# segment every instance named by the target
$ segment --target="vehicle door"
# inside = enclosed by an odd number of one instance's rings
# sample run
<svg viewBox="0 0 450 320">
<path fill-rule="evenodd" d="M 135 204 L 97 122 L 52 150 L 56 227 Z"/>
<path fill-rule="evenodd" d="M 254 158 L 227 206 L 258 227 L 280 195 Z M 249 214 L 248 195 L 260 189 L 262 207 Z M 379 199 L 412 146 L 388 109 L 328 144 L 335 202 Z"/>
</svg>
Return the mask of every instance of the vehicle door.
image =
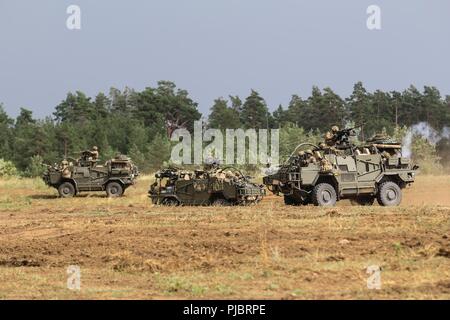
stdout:
<svg viewBox="0 0 450 320">
<path fill-rule="evenodd" d="M 340 184 L 339 185 L 340 192 L 342 195 L 349 194 L 357 194 L 358 190 L 357 169 L 355 159 L 353 156 L 347 155 L 349 156 L 336 156 L 336 163 L 338 167 L 339 171 Z"/>
<path fill-rule="evenodd" d="M 375 188 L 375 182 L 376 178 L 380 175 L 381 171 L 381 156 L 378 154 L 362 154 L 356 156 L 357 168 L 358 175 L 357 177 L 360 189 L 367 188 Z M 372 189 L 368 191 L 373 191 Z"/>
<path fill-rule="evenodd" d="M 209 200 L 210 196 L 208 183 L 208 179 L 195 179 L 191 180 L 178 180 L 176 184 L 176 193 L 179 198 L 183 203 L 188 204 L 196 205 L 201 204 L 205 204 Z"/>
</svg>

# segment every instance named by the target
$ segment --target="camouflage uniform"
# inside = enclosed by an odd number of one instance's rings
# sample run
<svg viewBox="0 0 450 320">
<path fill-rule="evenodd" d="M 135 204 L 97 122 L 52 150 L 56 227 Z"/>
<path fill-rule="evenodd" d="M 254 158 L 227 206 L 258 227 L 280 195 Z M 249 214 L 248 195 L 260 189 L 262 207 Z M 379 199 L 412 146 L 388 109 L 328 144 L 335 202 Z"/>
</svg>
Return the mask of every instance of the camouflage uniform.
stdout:
<svg viewBox="0 0 450 320">
<path fill-rule="evenodd" d="M 391 156 L 391 154 L 386 151 L 384 151 L 381 153 L 382 157 L 383 157 L 387 159 L 389 159 Z"/>
<path fill-rule="evenodd" d="M 69 168 L 69 164 L 67 160 L 63 160 L 61 163 L 61 173 L 63 178 L 69 178 L 71 177 L 71 173 Z"/>
<path fill-rule="evenodd" d="M 308 150 L 304 153 L 306 153 L 307 161 L 307 163 L 313 163 L 313 164 L 317 163 L 316 157 L 315 159 L 313 152 L 311 151 L 313 150 Z"/>
<path fill-rule="evenodd" d="M 339 127 L 335 126 L 334 125 L 331 129 L 331 133 L 329 130 L 325 135 L 324 137 L 325 141 L 325 144 L 330 147 L 334 147 L 336 143 L 336 135 L 339 130 Z"/>
<path fill-rule="evenodd" d="M 322 172 L 329 172 L 333 170 L 333 167 L 330 161 L 329 160 L 324 158 L 320 162 L 320 168 Z"/>
<path fill-rule="evenodd" d="M 93 161 L 97 161 L 99 159 L 99 155 L 98 148 L 97 146 L 94 146 L 90 152 L 91 156 Z"/>
<path fill-rule="evenodd" d="M 218 170 L 216 173 L 216 177 L 220 180 L 224 180 L 226 178 L 226 174 L 221 170 Z"/>
<path fill-rule="evenodd" d="M 307 166 L 308 164 L 308 163 L 305 152 L 303 151 L 299 151 L 298 153 L 300 166 Z"/>
<path fill-rule="evenodd" d="M 325 143 L 328 146 L 333 146 L 335 144 L 333 140 L 333 136 L 334 137 L 332 133 L 328 131 L 325 135 L 324 137 Z"/>
</svg>

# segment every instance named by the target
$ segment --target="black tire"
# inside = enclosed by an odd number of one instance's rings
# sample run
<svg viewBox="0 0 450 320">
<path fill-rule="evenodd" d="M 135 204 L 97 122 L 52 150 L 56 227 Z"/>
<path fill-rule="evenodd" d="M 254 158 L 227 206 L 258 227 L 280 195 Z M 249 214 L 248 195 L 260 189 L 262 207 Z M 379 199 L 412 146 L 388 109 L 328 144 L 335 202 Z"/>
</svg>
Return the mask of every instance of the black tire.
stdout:
<svg viewBox="0 0 450 320">
<path fill-rule="evenodd" d="M 120 197 L 123 195 L 124 191 L 123 187 L 120 183 L 116 182 L 111 182 L 107 184 L 106 189 L 107 196 L 110 198 L 115 198 Z"/>
<path fill-rule="evenodd" d="M 327 183 L 321 183 L 317 185 L 316 185 L 313 191 L 312 200 L 314 205 L 317 206 L 323 206 L 330 207 L 335 206 L 335 205 L 337 201 L 337 197 L 336 192 L 333 186 Z"/>
<path fill-rule="evenodd" d="M 302 205 L 306 206 L 312 203 L 311 195 L 308 195 L 305 199 L 304 197 L 301 203 Z"/>
<path fill-rule="evenodd" d="M 297 196 L 289 195 L 285 195 L 284 197 L 284 201 L 285 205 L 297 206 L 306 205 L 308 204 L 307 200 L 302 200 L 296 197 Z"/>
<path fill-rule="evenodd" d="M 395 183 L 391 181 L 389 181 L 381 184 L 378 189 L 377 199 L 378 203 L 382 206 L 397 206 L 401 203 L 402 197 L 402 192 L 400 187 Z"/>
<path fill-rule="evenodd" d="M 178 206 L 181 204 L 174 198 L 170 198 L 171 197 L 167 198 L 164 198 L 161 202 L 162 205 L 164 206 L 168 206 L 172 207 L 174 206 Z"/>
<path fill-rule="evenodd" d="M 358 196 L 360 197 L 350 199 L 350 202 L 354 205 L 367 206 L 371 206 L 374 204 L 375 198 L 374 196 Z"/>
<path fill-rule="evenodd" d="M 285 205 L 295 205 L 295 202 L 292 196 L 288 195 L 284 195 L 284 201 Z"/>
<path fill-rule="evenodd" d="M 58 188 L 58 190 L 60 197 L 65 198 L 71 198 L 75 196 L 76 192 L 75 188 L 73 184 L 69 182 L 63 182 Z"/>
<path fill-rule="evenodd" d="M 212 201 L 212 206 L 219 207 L 229 206 L 231 205 L 229 201 L 223 198 L 217 198 Z"/>
</svg>

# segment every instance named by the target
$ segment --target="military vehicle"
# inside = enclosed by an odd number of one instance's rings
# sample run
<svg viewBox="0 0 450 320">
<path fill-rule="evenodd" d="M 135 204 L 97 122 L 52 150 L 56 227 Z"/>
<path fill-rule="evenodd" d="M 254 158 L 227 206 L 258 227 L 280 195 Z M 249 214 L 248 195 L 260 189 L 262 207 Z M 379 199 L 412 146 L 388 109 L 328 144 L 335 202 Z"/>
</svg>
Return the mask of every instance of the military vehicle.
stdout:
<svg viewBox="0 0 450 320">
<path fill-rule="evenodd" d="M 323 143 L 318 146 L 308 143 L 302 143 L 297 147 L 286 162 L 280 166 L 277 172 L 263 178 L 263 182 L 272 193 L 284 196 L 285 205 L 302 205 L 313 204 L 317 206 L 334 206 L 340 199 L 349 199 L 354 203 L 362 205 L 373 205 L 375 198 L 381 206 L 395 206 L 400 204 L 402 197 L 402 189 L 414 182 L 417 166 L 412 165 L 411 160 L 401 156 L 401 144 L 384 135 L 377 135 L 359 147 L 350 142 L 349 137 L 355 135 L 354 129 L 345 129 L 335 133 L 335 145 L 331 146 Z"/>
<path fill-rule="evenodd" d="M 59 165 L 47 166 L 47 170 L 43 176 L 44 182 L 49 186 L 57 189 L 61 198 L 68 198 L 73 197 L 81 192 L 100 191 L 106 191 L 107 196 L 112 198 L 122 196 L 127 188 L 134 184 L 139 173 L 137 168 L 129 158 L 123 155 L 118 155 L 114 158 L 108 161 L 103 165 L 97 165 L 98 160 L 93 160 L 88 150 L 82 153 L 81 159 L 65 159 Z"/>
<path fill-rule="evenodd" d="M 210 205 L 217 206 L 246 205 L 255 204 L 262 200 L 265 194 L 265 190 L 264 186 L 255 184 L 250 181 L 250 177 L 245 176 L 238 170 L 232 167 L 226 167 L 204 168 L 203 170 L 187 171 L 171 167 L 160 171 L 155 174 L 155 182 L 150 186 L 149 195 L 153 204 L 158 204 L 170 206 L 187 205 Z"/>
</svg>

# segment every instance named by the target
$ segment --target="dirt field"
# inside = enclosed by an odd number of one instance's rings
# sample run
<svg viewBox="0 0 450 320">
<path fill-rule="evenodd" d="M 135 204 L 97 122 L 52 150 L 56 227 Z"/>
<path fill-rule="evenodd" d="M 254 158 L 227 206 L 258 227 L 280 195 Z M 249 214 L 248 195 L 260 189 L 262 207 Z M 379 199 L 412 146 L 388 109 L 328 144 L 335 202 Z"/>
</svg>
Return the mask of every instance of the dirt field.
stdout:
<svg viewBox="0 0 450 320">
<path fill-rule="evenodd" d="M 121 199 L 111 200 L 100 194 L 83 195 L 74 199 L 57 199 L 55 190 L 46 188 L 39 180 L 0 180 L 0 299 L 182 299 L 186 298 L 199 299 L 259 298 L 264 299 L 387 299 L 412 298 L 450 299 L 450 176 L 435 177 L 419 176 L 415 185 L 405 191 L 402 207 L 394 208 L 351 206 L 350 202 L 341 202 L 337 208 L 325 209 L 313 207 L 286 207 L 281 198 L 269 196 L 257 207 L 231 208 L 186 207 L 170 208 L 152 206 L 145 195 L 151 179 L 144 178 Z M 68 265 L 78 265 L 81 269 L 81 291 L 67 290 Z M 370 290 L 367 286 L 367 266 L 381 266 L 381 290 Z"/>
</svg>

